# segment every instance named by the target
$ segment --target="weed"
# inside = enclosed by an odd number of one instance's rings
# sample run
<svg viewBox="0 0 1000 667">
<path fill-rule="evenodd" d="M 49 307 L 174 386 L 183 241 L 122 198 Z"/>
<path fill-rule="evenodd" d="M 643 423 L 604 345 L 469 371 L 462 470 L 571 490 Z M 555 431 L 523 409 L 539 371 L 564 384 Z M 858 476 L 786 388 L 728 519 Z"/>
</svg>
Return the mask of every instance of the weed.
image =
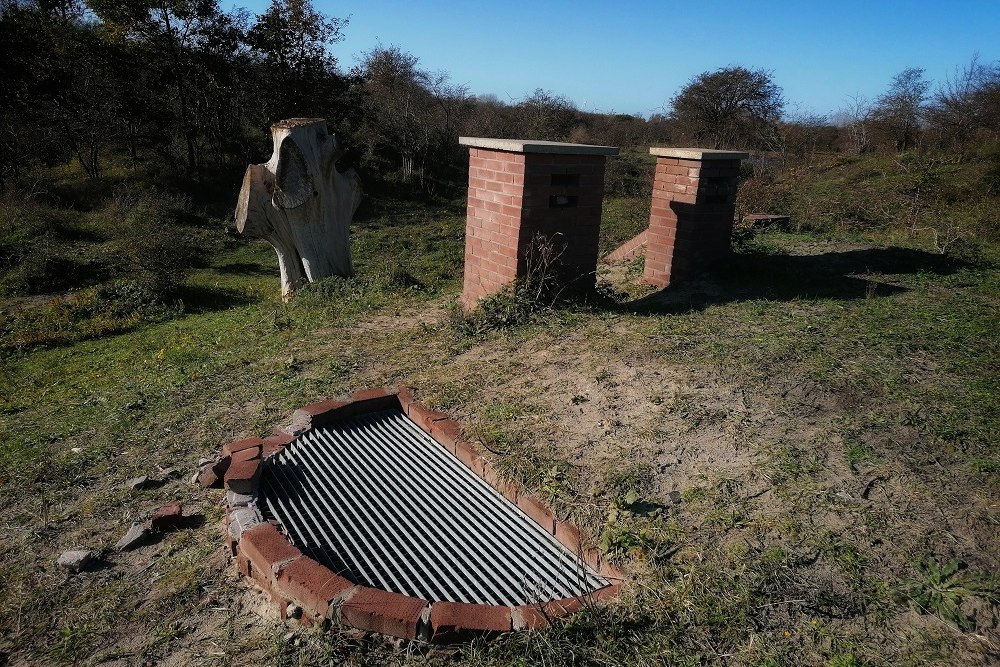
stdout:
<svg viewBox="0 0 1000 667">
<path fill-rule="evenodd" d="M 1000 603 L 1000 582 L 969 574 L 965 563 L 954 559 L 942 565 L 935 558 L 929 557 L 915 565 L 919 576 L 906 591 L 913 607 L 921 613 L 933 613 L 950 625 L 964 631 L 968 631 L 974 628 L 973 620 L 960 608 L 964 597 L 977 596 L 993 604 Z"/>
<path fill-rule="evenodd" d="M 867 444 L 858 439 L 853 438 L 849 438 L 845 444 L 845 456 L 850 466 L 854 470 L 861 464 L 874 460 L 876 456 L 872 448 Z"/>
<path fill-rule="evenodd" d="M 471 313 L 453 312 L 453 323 L 467 336 L 481 336 L 489 331 L 507 329 L 529 323 L 543 313 L 550 312 L 560 299 L 565 288 L 559 279 L 562 250 L 554 239 L 538 234 L 530 242 L 525 253 L 523 275 L 497 293 L 481 299 Z"/>
</svg>

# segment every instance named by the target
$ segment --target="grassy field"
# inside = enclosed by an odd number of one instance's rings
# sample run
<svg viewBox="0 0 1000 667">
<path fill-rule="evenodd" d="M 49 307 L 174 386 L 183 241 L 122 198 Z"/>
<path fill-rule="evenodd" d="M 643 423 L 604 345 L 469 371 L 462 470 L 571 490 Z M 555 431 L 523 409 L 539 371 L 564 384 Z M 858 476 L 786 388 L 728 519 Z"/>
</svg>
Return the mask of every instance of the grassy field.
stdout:
<svg viewBox="0 0 1000 667">
<path fill-rule="evenodd" d="M 660 294 L 638 283 L 640 264 L 601 269 L 619 298 L 547 308 L 513 327 L 471 326 L 455 309 L 461 278 L 465 202 L 366 201 L 352 232 L 358 276 L 311 285 L 289 305 L 279 302 L 276 261 L 268 245 L 232 239 L 218 211 L 185 223 L 195 241 L 212 249 L 164 307 L 125 312 L 102 306 L 100 283 L 73 292 L 7 298 L 0 335 L 0 507 L 0 664 L 167 665 L 463 664 L 474 665 L 988 665 L 1000 660 L 1000 518 L 995 491 L 1000 480 L 996 242 L 967 210 L 962 235 L 941 255 L 931 235 L 899 218 L 913 194 L 904 167 L 881 179 L 875 157 L 871 163 L 841 162 L 749 186 L 748 193 L 794 211 L 793 229 L 741 235 L 731 262 L 718 274 Z M 228 566 L 222 546 L 220 492 L 195 488 L 186 481 L 199 458 L 235 438 L 266 433 L 300 405 L 361 387 L 411 384 L 420 399 L 459 418 L 489 458 L 580 524 L 631 576 L 621 600 L 582 612 L 547 632 L 514 634 L 443 656 L 353 633 L 320 633 L 280 621 Z M 110 549 L 133 521 L 175 499 L 201 524 L 124 555 Z M 645 197 L 607 201 L 602 242 L 607 251 L 642 228 L 649 211 Z M 857 207 L 837 216 L 853 180 L 900 204 L 880 220 L 862 220 Z M 115 243 L 101 236 L 105 209 L 61 212 L 81 243 Z M 61 550 L 102 549 L 100 567 L 69 576 L 55 565 Z M 930 170 L 959 170 L 940 182 L 981 182 L 989 167 L 945 165 Z M 164 480 L 152 489 L 129 491 L 123 481 L 144 474 Z"/>
</svg>

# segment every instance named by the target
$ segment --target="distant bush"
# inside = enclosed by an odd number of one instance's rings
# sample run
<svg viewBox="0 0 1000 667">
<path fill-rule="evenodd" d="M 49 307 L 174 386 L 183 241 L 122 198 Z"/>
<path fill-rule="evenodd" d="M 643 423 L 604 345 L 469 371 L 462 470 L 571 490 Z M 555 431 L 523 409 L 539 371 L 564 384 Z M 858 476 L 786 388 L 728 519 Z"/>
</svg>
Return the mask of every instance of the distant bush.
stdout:
<svg viewBox="0 0 1000 667">
<path fill-rule="evenodd" d="M 185 198 L 152 190 L 147 191 L 122 188 L 116 191 L 106 212 L 109 219 L 120 264 L 115 274 L 133 281 L 143 290 L 161 299 L 181 285 L 200 257 L 194 238 L 180 223 L 188 216 L 189 201 Z"/>
<path fill-rule="evenodd" d="M 996 240 L 996 213 L 1000 191 L 1000 148 L 985 148 L 965 159 L 948 152 L 913 152 L 896 155 L 833 156 L 808 164 L 800 164 L 782 169 L 745 166 L 737 201 L 737 219 L 749 213 L 770 213 L 790 215 L 794 230 L 902 233 L 938 252 L 967 253 L 980 242 Z"/>
<path fill-rule="evenodd" d="M 626 151 L 617 157 L 611 158 L 607 161 L 605 176 L 605 195 L 629 197 L 649 196 L 655 168 L 655 158 L 651 155 L 634 152 Z"/>
<path fill-rule="evenodd" d="M 0 293 L 9 295 L 45 293 L 69 287 L 79 278 L 79 268 L 59 236 L 61 212 L 39 204 L 32 198 L 19 193 L 8 193 L 0 202 Z"/>
</svg>

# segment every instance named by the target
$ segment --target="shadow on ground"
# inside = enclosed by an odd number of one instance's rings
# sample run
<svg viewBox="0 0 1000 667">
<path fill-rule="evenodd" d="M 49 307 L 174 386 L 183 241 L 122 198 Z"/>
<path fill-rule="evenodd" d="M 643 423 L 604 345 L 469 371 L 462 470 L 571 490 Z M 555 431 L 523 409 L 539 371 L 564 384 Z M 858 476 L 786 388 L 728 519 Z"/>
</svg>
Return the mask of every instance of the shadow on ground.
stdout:
<svg viewBox="0 0 1000 667">
<path fill-rule="evenodd" d="M 686 312 L 732 302 L 757 300 L 788 301 L 804 299 L 852 300 L 891 295 L 907 291 L 905 287 L 893 283 L 891 276 L 924 273 L 948 275 L 965 266 L 965 262 L 942 255 L 904 248 L 883 248 L 854 250 L 808 255 L 733 254 L 726 264 L 710 274 L 703 275 L 636 300 L 620 304 L 619 308 L 638 313 L 665 313 Z"/>
<path fill-rule="evenodd" d="M 259 302 L 242 291 L 217 287 L 212 287 L 196 285 L 184 285 L 177 290 L 175 296 L 183 302 L 185 312 L 192 314 L 198 314 L 208 312 L 225 310 L 234 307 L 251 305 Z"/>
<path fill-rule="evenodd" d="M 273 268 L 256 263 L 250 262 L 232 262 L 215 267 L 219 273 L 233 275 L 271 275 L 275 273 Z"/>
</svg>

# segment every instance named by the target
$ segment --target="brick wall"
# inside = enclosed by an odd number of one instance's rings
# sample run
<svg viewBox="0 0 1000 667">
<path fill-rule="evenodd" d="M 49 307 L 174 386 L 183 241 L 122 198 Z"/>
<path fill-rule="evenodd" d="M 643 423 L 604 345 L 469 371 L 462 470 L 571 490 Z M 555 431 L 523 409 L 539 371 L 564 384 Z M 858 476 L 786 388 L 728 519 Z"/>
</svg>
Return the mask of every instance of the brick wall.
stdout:
<svg viewBox="0 0 1000 667">
<path fill-rule="evenodd" d="M 644 279 L 651 284 L 663 287 L 714 265 L 729 255 L 740 163 L 745 154 L 720 151 L 704 151 L 692 149 L 654 149 L 650 151 L 666 153 L 657 157 L 647 242 Z"/>
<path fill-rule="evenodd" d="M 498 292 L 504 285 L 514 281 L 517 275 L 519 243 L 525 179 L 525 154 L 474 148 L 470 148 L 470 153 L 463 302 L 468 307 L 484 296 Z"/>
<path fill-rule="evenodd" d="M 471 309 L 480 298 L 493 294 L 528 273 L 533 242 L 538 235 L 550 241 L 558 257 L 554 272 L 566 288 L 590 289 L 594 285 L 598 255 L 598 242 L 603 198 L 606 155 L 617 153 L 617 149 L 546 142 L 529 142 L 463 138 L 470 151 L 463 305 Z M 511 148 L 511 150 L 478 146 L 469 142 L 483 142 Z M 602 154 L 572 152 L 602 149 Z M 534 152 L 539 149 L 556 152 Z"/>
</svg>

